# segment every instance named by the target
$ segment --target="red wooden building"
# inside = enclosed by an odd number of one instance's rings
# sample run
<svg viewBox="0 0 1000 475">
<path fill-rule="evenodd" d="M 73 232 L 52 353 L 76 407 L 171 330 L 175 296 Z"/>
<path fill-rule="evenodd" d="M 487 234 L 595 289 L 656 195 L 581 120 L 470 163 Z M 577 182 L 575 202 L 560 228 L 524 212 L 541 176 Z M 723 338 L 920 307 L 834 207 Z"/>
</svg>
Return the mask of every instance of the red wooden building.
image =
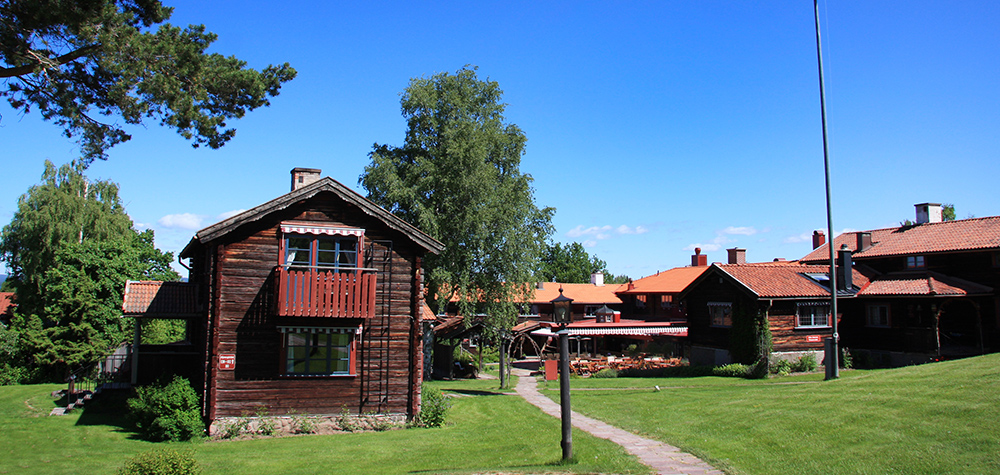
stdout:
<svg viewBox="0 0 1000 475">
<path fill-rule="evenodd" d="M 320 178 L 320 169 L 292 169 L 292 192 L 199 231 L 179 255 L 189 261 L 189 282 L 167 286 L 144 282 L 129 282 L 125 297 L 124 313 L 142 320 L 150 318 L 188 319 L 188 339 L 170 348 L 153 348 L 136 344 L 134 381 L 142 383 L 167 372 L 188 375 L 201 391 L 206 421 L 235 416 L 264 405 L 273 416 L 293 412 L 309 414 L 338 414 L 345 408 L 355 414 L 372 413 L 411 418 L 419 411 L 422 374 L 422 259 L 425 254 L 441 252 L 442 244 L 331 178 Z M 171 368 L 169 352 L 183 349 L 190 357 L 177 359 Z"/>
</svg>

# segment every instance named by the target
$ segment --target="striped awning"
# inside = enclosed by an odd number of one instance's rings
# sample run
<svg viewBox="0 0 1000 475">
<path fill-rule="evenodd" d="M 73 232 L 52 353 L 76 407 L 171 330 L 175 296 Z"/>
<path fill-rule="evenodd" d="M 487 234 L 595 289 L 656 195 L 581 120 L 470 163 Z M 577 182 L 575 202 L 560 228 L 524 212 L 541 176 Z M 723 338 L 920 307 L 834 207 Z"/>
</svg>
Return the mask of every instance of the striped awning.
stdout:
<svg viewBox="0 0 1000 475">
<path fill-rule="evenodd" d="M 352 228 L 332 226 L 314 225 L 308 225 L 296 223 L 281 223 L 281 232 L 284 234 L 303 234 L 326 235 L 332 235 L 355 236 L 360 237 L 364 236 L 364 229 L 358 228 Z"/>
<path fill-rule="evenodd" d="M 569 336 L 687 336 L 688 332 L 688 327 L 668 326 L 646 326 L 644 327 L 611 327 L 589 328 L 567 328 Z M 545 328 L 530 332 L 532 335 L 541 336 L 556 336 L 555 332 L 548 328 Z"/>
<path fill-rule="evenodd" d="M 362 329 L 360 325 L 356 327 L 329 327 L 307 326 L 279 326 L 277 328 L 282 333 L 323 333 L 327 334 L 338 333 L 347 333 L 352 334 L 357 333 L 361 333 Z"/>
</svg>

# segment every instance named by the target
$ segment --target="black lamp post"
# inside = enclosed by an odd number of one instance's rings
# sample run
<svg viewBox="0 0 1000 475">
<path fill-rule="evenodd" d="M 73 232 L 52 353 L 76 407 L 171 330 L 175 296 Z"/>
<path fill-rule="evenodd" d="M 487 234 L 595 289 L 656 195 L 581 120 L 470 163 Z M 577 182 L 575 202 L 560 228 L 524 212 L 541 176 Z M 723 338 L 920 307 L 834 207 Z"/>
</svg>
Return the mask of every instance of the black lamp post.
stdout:
<svg viewBox="0 0 1000 475">
<path fill-rule="evenodd" d="M 560 397 L 562 432 L 562 441 L 561 441 L 563 460 L 568 460 L 572 458 L 572 431 L 570 401 L 569 370 L 568 331 L 565 326 L 572 321 L 572 299 L 564 296 L 562 287 L 560 289 L 560 295 L 551 301 L 553 305 L 554 321 L 559 324 L 559 331 L 560 361 L 559 365 L 560 379 Z"/>
</svg>

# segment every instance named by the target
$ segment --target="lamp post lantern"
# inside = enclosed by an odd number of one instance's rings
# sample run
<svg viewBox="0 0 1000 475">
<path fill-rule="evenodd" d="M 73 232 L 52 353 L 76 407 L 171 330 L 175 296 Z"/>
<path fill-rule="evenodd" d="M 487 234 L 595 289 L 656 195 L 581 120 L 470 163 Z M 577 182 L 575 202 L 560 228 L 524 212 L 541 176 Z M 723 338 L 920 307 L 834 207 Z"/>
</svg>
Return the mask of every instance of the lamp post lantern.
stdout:
<svg viewBox="0 0 1000 475">
<path fill-rule="evenodd" d="M 572 430 L 570 401 L 569 370 L 568 332 L 566 325 L 572 321 L 572 306 L 573 299 L 564 296 L 560 286 L 560 295 L 551 301 L 553 306 L 554 322 L 560 325 L 558 329 L 560 354 L 559 370 L 560 376 L 560 394 L 562 437 L 561 443 L 563 460 L 568 460 L 572 458 Z"/>
</svg>

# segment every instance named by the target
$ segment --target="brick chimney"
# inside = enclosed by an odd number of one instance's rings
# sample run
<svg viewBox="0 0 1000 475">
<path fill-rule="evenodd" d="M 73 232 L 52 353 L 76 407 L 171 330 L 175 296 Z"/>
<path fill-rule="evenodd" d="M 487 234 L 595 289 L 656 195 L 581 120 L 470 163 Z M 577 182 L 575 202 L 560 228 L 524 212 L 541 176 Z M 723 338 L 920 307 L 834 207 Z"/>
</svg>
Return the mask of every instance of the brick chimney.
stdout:
<svg viewBox="0 0 1000 475">
<path fill-rule="evenodd" d="M 942 209 L 940 203 L 922 203 L 915 205 L 916 213 L 916 224 L 937 223 L 942 222 Z"/>
<path fill-rule="evenodd" d="M 746 249 L 736 248 L 727 249 L 728 255 L 728 264 L 746 264 Z"/>
<path fill-rule="evenodd" d="M 291 186 L 291 191 L 295 191 L 299 188 L 303 187 L 318 181 L 321 177 L 321 169 L 303 168 L 296 167 L 291 170 L 291 177 L 292 181 Z"/>
<path fill-rule="evenodd" d="M 812 249 L 817 249 L 825 244 L 826 240 L 825 233 L 820 230 L 814 230 L 812 237 Z"/>
<path fill-rule="evenodd" d="M 871 232 L 857 232 L 856 235 L 856 252 L 860 252 L 866 250 L 871 247 L 872 243 L 871 238 Z"/>
<path fill-rule="evenodd" d="M 691 266 L 707 266 L 707 255 L 701 255 L 701 247 L 695 247 L 695 254 L 691 256 Z"/>
</svg>

